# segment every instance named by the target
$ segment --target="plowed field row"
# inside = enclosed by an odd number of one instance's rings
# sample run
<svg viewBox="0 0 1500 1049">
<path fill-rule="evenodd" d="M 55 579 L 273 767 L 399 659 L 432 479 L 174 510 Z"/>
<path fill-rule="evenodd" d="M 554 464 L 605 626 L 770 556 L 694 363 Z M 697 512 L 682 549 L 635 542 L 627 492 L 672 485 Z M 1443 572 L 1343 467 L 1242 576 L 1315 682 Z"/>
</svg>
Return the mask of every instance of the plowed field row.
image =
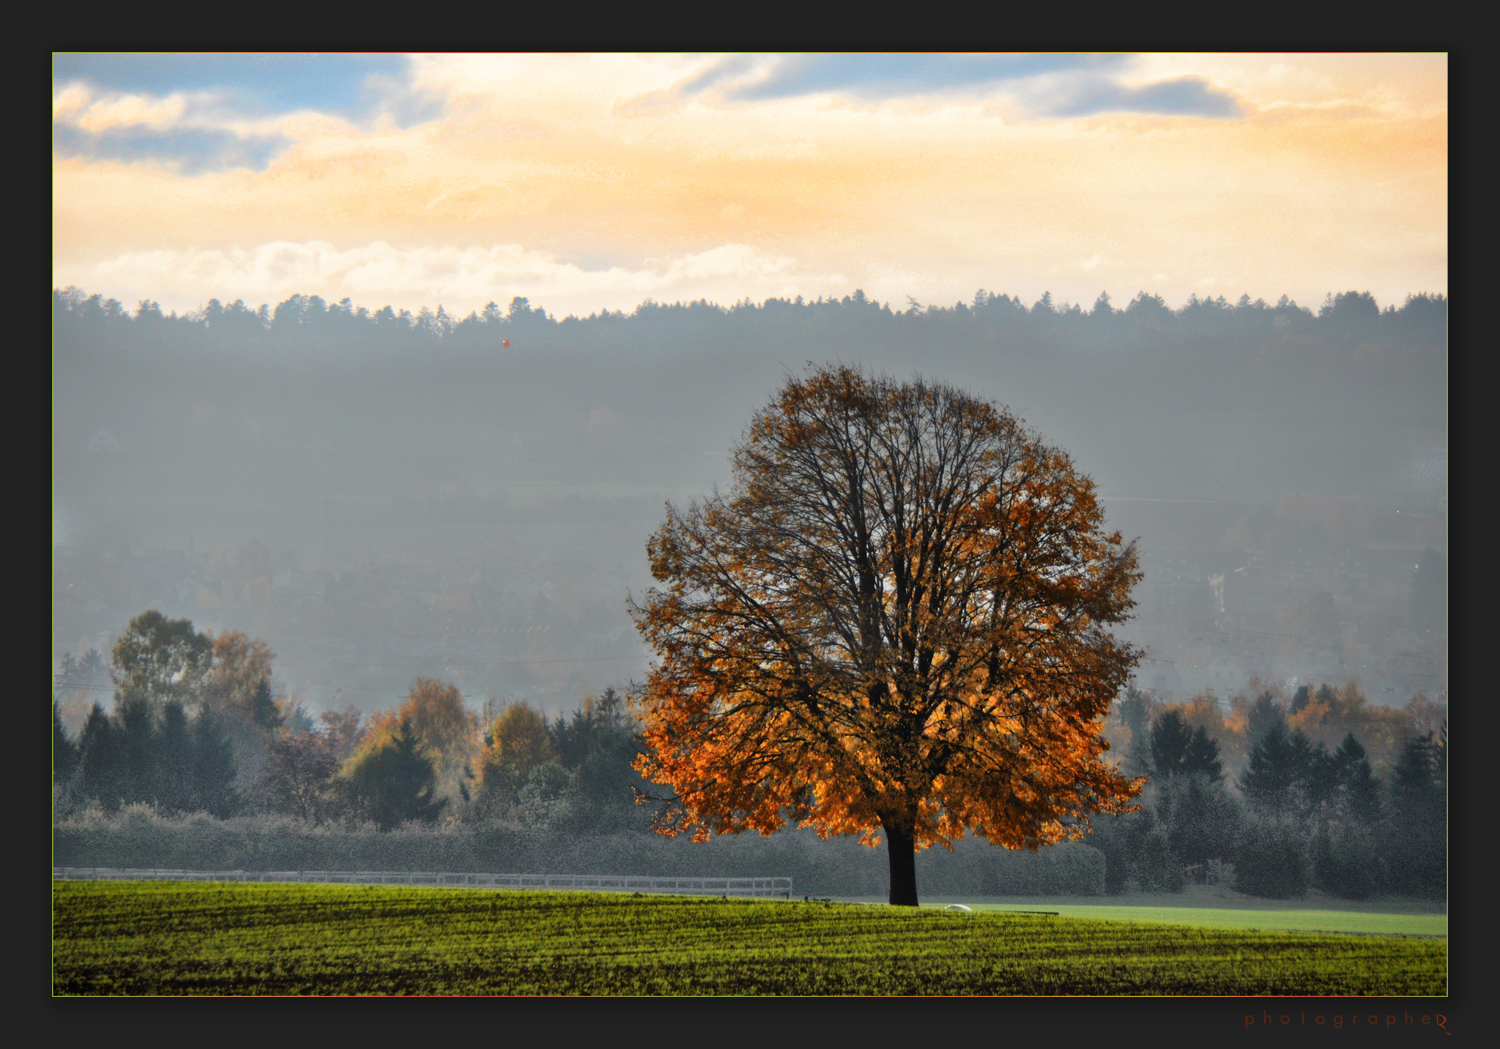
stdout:
<svg viewBox="0 0 1500 1049">
<path fill-rule="evenodd" d="M 1444 994 L 1447 983 L 1446 941 L 1220 929 L 994 912 L 961 913 L 841 904 L 604 894 L 360 886 L 153 882 L 55 882 L 53 889 L 55 994 L 492 994 L 1169 995 L 1323 994 L 1338 995 Z"/>
</svg>

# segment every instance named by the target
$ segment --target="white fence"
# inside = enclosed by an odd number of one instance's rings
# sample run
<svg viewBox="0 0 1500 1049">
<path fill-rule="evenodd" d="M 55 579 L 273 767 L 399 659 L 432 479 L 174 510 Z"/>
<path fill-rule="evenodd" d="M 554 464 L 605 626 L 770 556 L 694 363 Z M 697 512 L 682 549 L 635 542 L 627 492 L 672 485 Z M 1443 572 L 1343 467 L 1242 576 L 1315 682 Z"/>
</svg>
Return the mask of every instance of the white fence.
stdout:
<svg viewBox="0 0 1500 1049">
<path fill-rule="evenodd" d="M 596 891 L 791 898 L 793 880 L 789 877 L 761 877 L 727 878 L 697 877 L 663 878 L 603 875 L 482 874 L 367 871 L 196 871 L 171 869 L 53 868 L 52 878 L 66 880 L 144 880 L 380 884 L 511 889 L 562 889 Z"/>
</svg>

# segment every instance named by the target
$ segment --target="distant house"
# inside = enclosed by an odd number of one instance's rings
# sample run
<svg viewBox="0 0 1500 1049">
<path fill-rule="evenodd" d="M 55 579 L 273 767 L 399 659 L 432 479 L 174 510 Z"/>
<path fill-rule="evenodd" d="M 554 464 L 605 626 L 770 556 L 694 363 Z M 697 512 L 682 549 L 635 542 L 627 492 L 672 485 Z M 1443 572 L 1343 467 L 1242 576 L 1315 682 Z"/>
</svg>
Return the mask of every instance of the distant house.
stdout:
<svg viewBox="0 0 1500 1049">
<path fill-rule="evenodd" d="M 91 453 L 104 454 L 116 454 L 119 450 L 119 441 L 106 429 L 100 429 L 89 442 L 88 448 Z"/>
</svg>

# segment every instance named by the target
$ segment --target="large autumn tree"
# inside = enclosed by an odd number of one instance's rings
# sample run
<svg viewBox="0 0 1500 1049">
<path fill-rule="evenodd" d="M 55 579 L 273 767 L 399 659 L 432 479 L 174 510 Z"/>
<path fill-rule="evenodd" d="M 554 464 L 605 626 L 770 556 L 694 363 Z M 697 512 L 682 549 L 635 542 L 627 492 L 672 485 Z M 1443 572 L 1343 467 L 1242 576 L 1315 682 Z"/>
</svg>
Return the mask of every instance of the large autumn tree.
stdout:
<svg viewBox="0 0 1500 1049">
<path fill-rule="evenodd" d="M 1089 813 L 1122 811 L 1139 786 L 1102 762 L 1101 721 L 1139 656 L 1104 629 L 1126 618 L 1137 573 L 1135 547 L 1106 532 L 1092 482 L 1006 410 L 945 385 L 877 378 L 843 366 L 789 379 L 734 450 L 734 491 L 674 510 L 647 544 L 656 587 L 634 612 L 639 630 L 660 656 L 637 698 L 647 747 L 636 768 L 674 790 L 681 804 L 657 825 L 665 833 L 773 832 L 792 820 L 826 835 L 858 833 L 866 844 L 888 843 L 891 904 L 916 905 L 915 849 L 959 839 L 967 828 L 1002 846 L 1032 848 L 1083 834 Z"/>
</svg>

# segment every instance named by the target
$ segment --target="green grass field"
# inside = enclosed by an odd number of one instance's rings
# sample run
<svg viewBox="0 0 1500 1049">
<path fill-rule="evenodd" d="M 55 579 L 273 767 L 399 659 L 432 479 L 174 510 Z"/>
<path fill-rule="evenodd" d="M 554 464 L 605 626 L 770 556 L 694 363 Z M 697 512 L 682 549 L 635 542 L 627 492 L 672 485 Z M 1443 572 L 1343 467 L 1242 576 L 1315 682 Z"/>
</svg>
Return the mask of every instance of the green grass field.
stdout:
<svg viewBox="0 0 1500 1049">
<path fill-rule="evenodd" d="M 577 893 L 283 884 L 57 881 L 53 897 L 54 993 L 68 995 L 196 994 L 929 995 L 1331 995 L 1446 994 L 1446 941 L 1261 931 L 985 911 L 965 914 L 850 904 Z"/>
<path fill-rule="evenodd" d="M 1447 937 L 1447 916 L 1434 914 L 1397 914 L 1304 908 L 1281 909 L 1207 908 L 1062 904 L 1048 907 L 1063 916 L 1249 930 L 1315 932 L 1395 936 Z M 1016 911 L 1029 909 L 1021 904 L 979 904 L 975 910 Z"/>
<path fill-rule="evenodd" d="M 1161 897 L 1103 903 L 1098 899 L 1069 898 L 987 899 L 934 897 L 922 906 L 941 907 L 950 902 L 961 902 L 976 911 L 1052 911 L 1066 917 L 1190 925 L 1216 928 L 1338 933 L 1398 936 L 1447 937 L 1449 917 L 1442 910 L 1386 901 L 1365 905 L 1341 900 L 1337 909 L 1315 901 L 1288 902 L 1272 908 L 1257 900 L 1215 900 Z M 848 902 L 879 902 L 876 898 L 852 899 Z"/>
</svg>

